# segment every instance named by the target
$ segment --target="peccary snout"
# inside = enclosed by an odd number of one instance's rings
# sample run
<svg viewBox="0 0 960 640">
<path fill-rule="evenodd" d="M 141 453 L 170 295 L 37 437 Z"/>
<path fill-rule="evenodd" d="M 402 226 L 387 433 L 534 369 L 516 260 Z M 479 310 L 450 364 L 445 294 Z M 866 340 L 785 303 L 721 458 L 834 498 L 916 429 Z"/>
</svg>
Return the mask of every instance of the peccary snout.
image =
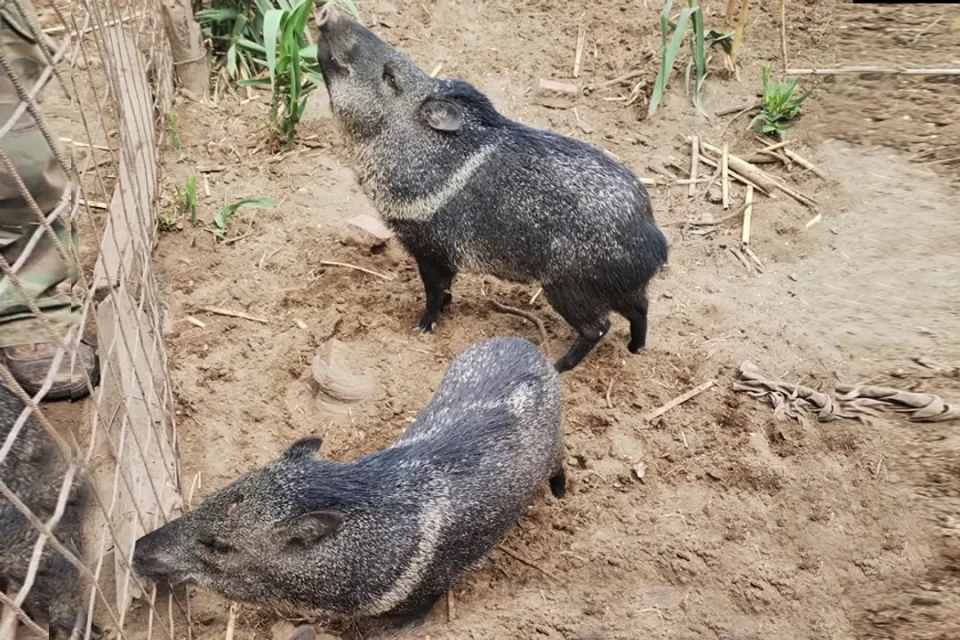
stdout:
<svg viewBox="0 0 960 640">
<path fill-rule="evenodd" d="M 617 312 L 630 322 L 629 352 L 637 353 L 646 343 L 649 282 L 668 258 L 668 241 L 655 222 L 648 193 L 634 174 L 624 165 L 595 147 L 559 134 L 522 125 L 500 114 L 487 97 L 465 81 L 431 78 L 373 32 L 328 5 L 321 12 L 318 60 L 327 85 L 332 112 L 361 186 L 418 266 L 425 293 L 425 308 L 415 328 L 431 332 L 452 302 L 451 287 L 460 271 L 487 273 L 508 281 L 541 284 L 547 302 L 578 332 L 575 340 L 555 366 L 560 372 L 575 368 L 610 329 L 609 312 Z"/>
<path fill-rule="evenodd" d="M 520 338 L 493 338 L 475 344 L 454 358 L 433 398 L 403 435 L 390 448 L 341 464 L 318 456 L 322 443 L 319 438 L 305 438 L 293 444 L 274 462 L 241 477 L 205 500 L 199 507 L 136 541 L 134 568 L 142 576 L 169 582 L 192 582 L 231 599 L 261 604 L 283 604 L 303 611 L 335 615 L 423 617 L 465 569 L 482 558 L 516 522 L 543 485 L 548 483 L 555 496 L 563 496 L 564 482 L 559 375 L 534 345 Z"/>
</svg>

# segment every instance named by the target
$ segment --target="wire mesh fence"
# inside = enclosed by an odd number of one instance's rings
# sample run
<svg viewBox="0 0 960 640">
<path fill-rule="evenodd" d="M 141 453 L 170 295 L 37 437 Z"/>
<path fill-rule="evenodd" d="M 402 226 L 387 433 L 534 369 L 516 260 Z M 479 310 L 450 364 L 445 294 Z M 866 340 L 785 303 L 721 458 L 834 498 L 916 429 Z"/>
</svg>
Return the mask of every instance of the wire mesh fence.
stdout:
<svg viewBox="0 0 960 640">
<path fill-rule="evenodd" d="M 174 63 L 164 31 L 164 10 L 159 0 L 0 0 L 0 385 L 0 640 L 60 634 L 92 639 L 104 631 L 119 638 L 189 637 L 185 604 L 147 589 L 130 570 L 135 539 L 176 515 L 181 506 L 176 427 L 163 338 L 163 317 L 149 255 L 155 239 L 158 137 L 171 102 Z"/>
</svg>

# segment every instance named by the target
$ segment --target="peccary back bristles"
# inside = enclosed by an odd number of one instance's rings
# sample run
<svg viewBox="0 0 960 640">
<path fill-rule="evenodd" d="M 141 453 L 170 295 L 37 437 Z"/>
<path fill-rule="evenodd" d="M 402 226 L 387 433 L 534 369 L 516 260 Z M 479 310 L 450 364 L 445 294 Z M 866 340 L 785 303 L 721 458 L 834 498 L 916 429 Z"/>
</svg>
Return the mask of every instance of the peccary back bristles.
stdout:
<svg viewBox="0 0 960 640">
<path fill-rule="evenodd" d="M 548 481 L 555 495 L 563 495 L 562 442 L 559 378 L 555 370 L 534 345 L 520 338 L 493 338 L 476 343 L 459 354 L 451 363 L 434 397 L 391 447 L 342 464 L 319 458 L 320 439 L 306 438 L 292 445 L 280 458 L 221 489 L 193 511 L 138 540 L 133 565 L 140 575 L 173 583 L 192 582 L 233 599 L 264 604 L 279 604 L 295 610 L 344 615 L 421 615 L 468 569 L 495 546 Z"/>
<path fill-rule="evenodd" d="M 464 81 L 431 78 L 365 27 L 330 10 L 322 27 L 317 56 L 327 84 L 332 110 L 360 184 L 417 263 L 424 287 L 425 309 L 416 328 L 431 332 L 452 301 L 451 284 L 459 271 L 487 273 L 512 282 L 539 283 L 549 304 L 578 332 L 576 340 L 556 365 L 559 372 L 573 369 L 610 329 L 609 312 L 618 312 L 630 321 L 630 352 L 636 352 L 645 346 L 647 327 L 647 284 L 668 259 L 668 241 L 654 221 L 648 191 L 627 167 L 599 149 L 570 137 L 527 126 L 504 117 L 482 93 Z"/>
<path fill-rule="evenodd" d="M 31 415 L 18 434 L 7 456 L 0 465 L 0 477 L 7 486 L 41 521 L 46 522 L 54 515 L 67 466 L 53 441 Z M 50 625 L 50 638 L 67 637 L 77 624 L 82 630 L 86 619 L 80 600 L 81 587 L 78 570 L 47 542 L 35 580 L 24 604 L 24 611 L 38 623 Z M 4 497 L 0 495 L 0 586 L 5 587 L 12 582 L 18 589 L 23 583 L 39 533 L 20 511 Z M 81 528 L 84 512 L 89 503 L 89 486 L 78 477 L 74 483 L 64 512 L 53 532 L 57 539 L 78 558 L 82 556 Z M 0 447 L 6 441 L 25 406 L 22 400 L 4 385 L 0 383 Z M 94 626 L 94 637 L 101 634 Z"/>
</svg>

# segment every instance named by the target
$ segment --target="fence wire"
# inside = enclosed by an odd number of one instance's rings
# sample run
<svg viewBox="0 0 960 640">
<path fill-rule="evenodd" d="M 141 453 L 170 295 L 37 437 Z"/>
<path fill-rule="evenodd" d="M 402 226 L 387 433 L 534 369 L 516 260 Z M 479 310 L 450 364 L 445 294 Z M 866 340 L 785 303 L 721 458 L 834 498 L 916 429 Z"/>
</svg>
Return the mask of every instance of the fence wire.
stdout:
<svg viewBox="0 0 960 640">
<path fill-rule="evenodd" d="M 0 379 L 0 640 L 47 635 L 46 628 L 76 629 L 77 637 L 96 638 L 98 629 L 118 638 L 190 637 L 186 605 L 143 584 L 130 569 L 135 539 L 176 516 L 181 506 L 176 426 L 163 337 L 163 317 L 150 256 L 156 234 L 157 144 L 171 104 L 173 68 L 160 0 L 0 0 Z"/>
</svg>

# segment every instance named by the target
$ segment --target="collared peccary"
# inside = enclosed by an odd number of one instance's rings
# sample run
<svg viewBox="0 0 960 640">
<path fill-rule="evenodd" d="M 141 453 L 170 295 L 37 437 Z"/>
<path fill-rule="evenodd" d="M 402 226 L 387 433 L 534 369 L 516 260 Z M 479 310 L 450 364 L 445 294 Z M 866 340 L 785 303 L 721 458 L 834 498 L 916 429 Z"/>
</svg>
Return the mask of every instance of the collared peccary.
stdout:
<svg viewBox="0 0 960 640">
<path fill-rule="evenodd" d="M 501 115 L 484 95 L 465 81 L 432 78 L 366 28 L 339 13 L 329 3 L 321 9 L 318 61 L 328 89 L 332 111 L 362 188 L 417 263 L 425 291 L 425 309 L 416 329 L 430 332 L 452 300 L 451 285 L 458 271 L 478 271 L 516 282 L 539 282 L 549 303 L 578 333 L 576 340 L 555 366 L 562 372 L 572 369 L 591 351 L 610 328 L 609 313 L 615 310 L 630 321 L 631 338 L 628 347 L 634 354 L 645 346 L 647 327 L 647 284 L 668 258 L 668 241 L 653 219 L 648 192 L 630 170 L 600 150 L 569 137 L 519 124 Z"/>
<path fill-rule="evenodd" d="M 0 477 L 6 485 L 42 522 L 46 522 L 54 515 L 67 465 L 58 452 L 56 444 L 31 415 L 17 434 L 6 457 L 0 464 Z M 50 638 L 70 637 L 75 630 L 83 634 L 86 624 L 86 616 L 81 601 L 81 586 L 77 569 L 48 542 L 44 548 L 37 574 L 23 606 L 24 612 L 39 624 L 48 624 Z M 26 576 L 38 533 L 24 515 L 4 496 L 0 494 L 0 589 L 20 588 Z M 58 541 L 78 558 L 82 558 L 82 518 L 90 500 L 90 487 L 77 477 L 68 497 L 65 510 L 53 532 Z M 4 446 L 25 406 L 24 402 L 10 389 L 0 383 L 0 449 Z M 101 637 L 101 631 L 93 625 L 93 637 Z"/>
<path fill-rule="evenodd" d="M 278 460 L 239 478 L 204 501 L 199 507 L 136 541 L 133 569 L 141 576 L 171 583 L 195 583 L 230 599 L 328 615 L 389 617 L 416 621 L 424 617 L 439 597 L 447 592 L 461 572 L 485 556 L 521 516 L 544 483 L 559 499 L 565 491 L 559 376 L 540 351 L 525 339 L 501 337 L 483 340 L 465 349 L 452 361 L 433 399 L 391 447 L 343 464 L 319 458 L 320 438 L 305 438 L 292 445 Z"/>
</svg>

